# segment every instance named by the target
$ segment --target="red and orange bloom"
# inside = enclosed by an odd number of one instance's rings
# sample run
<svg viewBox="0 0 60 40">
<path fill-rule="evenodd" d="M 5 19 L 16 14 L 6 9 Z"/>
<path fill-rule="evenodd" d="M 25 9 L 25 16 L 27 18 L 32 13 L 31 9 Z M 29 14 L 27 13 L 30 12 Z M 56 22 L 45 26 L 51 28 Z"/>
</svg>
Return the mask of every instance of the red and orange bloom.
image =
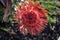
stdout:
<svg viewBox="0 0 60 40">
<path fill-rule="evenodd" d="M 31 1 L 29 2 L 22 2 L 21 5 L 17 6 L 17 9 L 15 13 L 14 18 L 19 21 L 18 24 L 18 29 L 21 33 L 26 34 L 31 33 L 29 34 L 35 35 L 40 32 L 40 33 L 44 30 L 47 25 L 48 22 L 46 17 L 47 13 L 47 12 L 42 5 L 38 3 L 34 3 L 34 5 Z"/>
</svg>

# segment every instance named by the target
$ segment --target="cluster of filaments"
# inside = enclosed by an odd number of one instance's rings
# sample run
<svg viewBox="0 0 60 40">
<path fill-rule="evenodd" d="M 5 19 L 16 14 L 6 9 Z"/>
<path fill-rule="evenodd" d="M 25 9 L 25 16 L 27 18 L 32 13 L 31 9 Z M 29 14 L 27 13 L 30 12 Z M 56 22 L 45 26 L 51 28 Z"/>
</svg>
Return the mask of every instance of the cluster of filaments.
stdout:
<svg viewBox="0 0 60 40">
<path fill-rule="evenodd" d="M 41 33 L 45 28 L 47 26 L 48 20 L 47 22 L 47 17 L 46 16 L 48 12 L 46 11 L 44 7 L 40 4 L 38 3 L 40 2 L 36 2 L 29 0 L 31 1 L 22 1 L 19 3 L 20 5 L 16 7 L 16 11 L 14 15 L 14 19 L 19 22 L 16 23 L 18 23 L 17 27 L 18 25 L 18 29 L 22 34 L 26 34 L 25 35 L 29 33 L 29 34 L 34 35 L 38 34 L 36 33 Z"/>
</svg>

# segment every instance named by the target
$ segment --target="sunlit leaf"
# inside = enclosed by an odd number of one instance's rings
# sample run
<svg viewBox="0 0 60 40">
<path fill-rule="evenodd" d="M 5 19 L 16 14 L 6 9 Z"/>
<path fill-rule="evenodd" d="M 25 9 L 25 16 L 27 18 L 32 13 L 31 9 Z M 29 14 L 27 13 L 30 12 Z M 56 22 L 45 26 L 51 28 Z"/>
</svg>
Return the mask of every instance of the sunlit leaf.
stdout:
<svg viewBox="0 0 60 40">
<path fill-rule="evenodd" d="M 1 30 L 8 32 L 10 30 L 8 28 L 0 27 Z"/>
</svg>

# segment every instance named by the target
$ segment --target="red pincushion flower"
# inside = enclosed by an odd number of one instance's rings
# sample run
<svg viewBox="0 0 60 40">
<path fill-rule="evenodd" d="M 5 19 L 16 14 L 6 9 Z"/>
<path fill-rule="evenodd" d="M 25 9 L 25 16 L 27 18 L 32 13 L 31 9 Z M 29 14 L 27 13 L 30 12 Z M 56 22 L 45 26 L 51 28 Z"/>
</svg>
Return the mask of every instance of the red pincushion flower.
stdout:
<svg viewBox="0 0 60 40">
<path fill-rule="evenodd" d="M 22 2 L 20 6 L 17 6 L 17 9 L 15 13 L 14 18 L 19 21 L 18 24 L 18 29 L 21 33 L 25 34 L 29 33 L 33 35 L 37 35 L 36 34 L 43 31 L 46 26 L 48 22 L 46 17 L 47 13 L 47 12 L 43 7 L 42 5 L 37 3 L 33 4 L 32 2 L 26 3 L 27 2 Z"/>
</svg>

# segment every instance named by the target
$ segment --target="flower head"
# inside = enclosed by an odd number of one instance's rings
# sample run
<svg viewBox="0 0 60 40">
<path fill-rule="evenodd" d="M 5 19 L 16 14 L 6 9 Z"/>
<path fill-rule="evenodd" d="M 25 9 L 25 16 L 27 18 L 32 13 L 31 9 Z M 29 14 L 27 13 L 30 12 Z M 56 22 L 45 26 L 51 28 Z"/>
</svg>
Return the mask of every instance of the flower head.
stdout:
<svg viewBox="0 0 60 40">
<path fill-rule="evenodd" d="M 14 19 L 18 20 L 18 29 L 22 34 L 26 34 L 30 33 L 31 35 L 35 35 L 40 32 L 42 32 L 45 28 L 48 22 L 46 17 L 47 13 L 47 12 L 41 4 L 37 3 L 32 3 L 32 1 L 28 1 L 30 2 L 21 2 L 21 5 L 17 6 L 17 9 L 14 16 Z"/>
</svg>

